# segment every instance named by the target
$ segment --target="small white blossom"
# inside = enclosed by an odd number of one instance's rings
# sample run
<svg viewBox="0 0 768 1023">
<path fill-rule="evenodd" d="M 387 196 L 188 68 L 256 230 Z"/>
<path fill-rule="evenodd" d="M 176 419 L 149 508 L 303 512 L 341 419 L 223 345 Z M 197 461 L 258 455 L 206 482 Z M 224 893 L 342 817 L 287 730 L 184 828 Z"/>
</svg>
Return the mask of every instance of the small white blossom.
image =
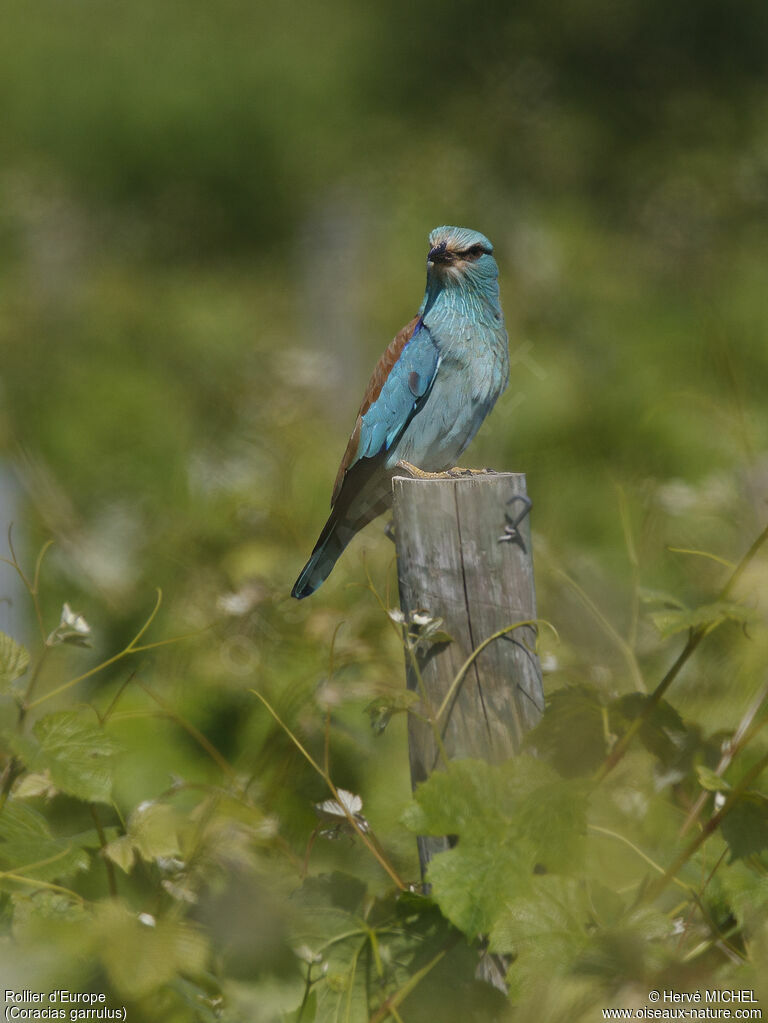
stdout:
<svg viewBox="0 0 768 1023">
<path fill-rule="evenodd" d="M 414 610 L 411 615 L 411 619 L 412 623 L 418 626 L 425 626 L 434 620 L 433 619 L 429 612 L 425 610 Z"/>
<path fill-rule="evenodd" d="M 69 604 L 65 602 L 62 608 L 59 625 L 49 636 L 47 640 L 48 645 L 55 645 L 61 643 L 83 646 L 89 646 L 89 640 L 92 629 L 82 614 L 75 612 L 70 608 Z"/>
<path fill-rule="evenodd" d="M 305 944 L 304 944 L 293 950 L 297 957 L 308 964 L 318 964 L 323 961 L 323 957 L 321 953 L 315 953 Z"/>
<path fill-rule="evenodd" d="M 68 603 L 65 602 L 63 606 L 60 621 L 60 627 L 67 627 L 84 636 L 90 635 L 91 630 L 89 625 L 82 614 L 73 612 Z"/>
</svg>

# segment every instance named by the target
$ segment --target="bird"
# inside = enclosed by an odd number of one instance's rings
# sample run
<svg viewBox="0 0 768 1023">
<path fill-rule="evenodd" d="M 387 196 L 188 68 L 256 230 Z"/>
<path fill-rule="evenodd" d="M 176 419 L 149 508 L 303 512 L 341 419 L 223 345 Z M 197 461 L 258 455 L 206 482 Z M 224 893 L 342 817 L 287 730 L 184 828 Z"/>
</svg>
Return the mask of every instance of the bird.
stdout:
<svg viewBox="0 0 768 1023">
<path fill-rule="evenodd" d="M 430 232 L 425 295 L 416 316 L 395 335 L 373 371 L 338 471 L 331 496 L 331 512 L 310 557 L 292 589 L 292 596 L 300 600 L 317 591 L 354 535 L 392 504 L 392 476 L 401 473 L 430 477 L 466 471 L 453 468 L 509 382 L 508 339 L 499 297 L 498 270 L 490 240 L 480 232 L 463 227 L 441 226 Z"/>
</svg>

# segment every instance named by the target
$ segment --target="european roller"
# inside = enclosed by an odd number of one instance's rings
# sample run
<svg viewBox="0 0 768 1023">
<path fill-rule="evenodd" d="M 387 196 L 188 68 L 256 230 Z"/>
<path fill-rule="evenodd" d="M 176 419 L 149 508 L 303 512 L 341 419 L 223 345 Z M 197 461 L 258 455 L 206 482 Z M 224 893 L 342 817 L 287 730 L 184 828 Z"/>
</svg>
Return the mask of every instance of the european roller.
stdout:
<svg viewBox="0 0 768 1023">
<path fill-rule="evenodd" d="M 442 226 L 430 232 L 425 295 L 417 315 L 397 333 L 379 361 L 370 380 L 336 478 L 331 499 L 331 513 L 307 562 L 291 592 L 299 600 L 313 593 L 328 576 L 351 537 L 391 505 L 393 476 L 404 471 L 416 476 L 442 473 L 454 466 L 507 385 L 509 373 L 508 340 L 499 299 L 498 272 L 491 243 L 482 233 L 465 228 Z"/>
</svg>

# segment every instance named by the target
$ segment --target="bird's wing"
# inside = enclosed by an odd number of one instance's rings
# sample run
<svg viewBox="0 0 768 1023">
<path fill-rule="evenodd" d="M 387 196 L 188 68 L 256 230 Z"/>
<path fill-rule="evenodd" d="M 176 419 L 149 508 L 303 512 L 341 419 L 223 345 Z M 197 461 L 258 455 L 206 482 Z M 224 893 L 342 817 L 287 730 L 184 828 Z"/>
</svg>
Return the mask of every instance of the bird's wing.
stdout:
<svg viewBox="0 0 768 1023">
<path fill-rule="evenodd" d="M 336 478 L 331 503 L 332 507 L 339 496 L 346 473 L 362 458 L 372 458 L 390 448 L 405 428 L 431 387 L 437 371 L 439 354 L 428 329 L 418 315 L 397 334 L 380 359 L 370 380 Z"/>
</svg>

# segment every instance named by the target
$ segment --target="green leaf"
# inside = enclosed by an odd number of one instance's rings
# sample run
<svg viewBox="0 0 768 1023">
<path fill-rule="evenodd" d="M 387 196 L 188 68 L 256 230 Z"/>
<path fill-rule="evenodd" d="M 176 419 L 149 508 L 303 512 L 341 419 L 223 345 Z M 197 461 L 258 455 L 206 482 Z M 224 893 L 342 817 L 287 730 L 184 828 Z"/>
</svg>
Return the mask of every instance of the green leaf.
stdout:
<svg viewBox="0 0 768 1023">
<path fill-rule="evenodd" d="M 429 1002 L 436 1002 L 431 970 L 408 997 L 408 1019 L 475 1019 L 471 1012 L 446 1015 L 441 1011 L 445 1004 L 479 1001 L 472 981 L 478 953 L 463 942 L 456 943 L 454 932 L 432 899 L 411 892 L 375 899 L 359 879 L 337 872 L 306 879 L 291 901 L 291 944 L 300 962 L 303 976 L 310 968 L 317 999 L 317 1022 L 348 1021 L 364 1023 L 420 970 L 442 956 L 448 972 L 438 980 L 438 1009 L 433 1016 L 414 1007 L 419 1004 L 419 992 L 429 991 Z M 458 975 L 457 966 L 454 954 L 463 957 Z"/>
<path fill-rule="evenodd" d="M 738 859 L 724 866 L 718 871 L 713 880 L 713 887 L 721 889 L 723 897 L 722 914 L 724 918 L 733 913 L 741 924 L 753 932 L 759 932 L 763 930 L 768 912 L 768 876 L 762 876 L 742 860 Z"/>
<path fill-rule="evenodd" d="M 506 907 L 497 920 L 489 935 L 489 946 L 494 952 L 512 954 L 519 958 L 531 953 L 549 959 L 552 964 L 572 957 L 584 943 L 586 926 L 589 916 L 589 908 L 584 889 L 577 880 L 553 876 L 541 876 L 534 879 L 527 894 Z"/>
<path fill-rule="evenodd" d="M 718 775 L 711 769 L 703 765 L 699 764 L 695 766 L 699 783 L 705 790 L 713 792 L 724 792 L 730 789 L 729 783 L 723 778 Z"/>
<path fill-rule="evenodd" d="M 467 759 L 452 762 L 447 770 L 435 772 L 417 788 L 414 801 L 406 810 L 403 816 L 404 825 L 418 834 L 441 835 L 462 833 L 482 829 L 485 823 L 497 821 L 500 815 L 511 815 L 516 809 L 521 798 L 542 785 L 558 781 L 558 776 L 552 768 L 541 760 L 530 756 L 518 756 L 501 765 L 491 765 L 487 762 Z"/>
<path fill-rule="evenodd" d="M 748 857 L 753 854 L 761 852 L 768 847 L 768 799 L 755 793 L 743 797 L 728 810 L 721 823 L 721 830 L 730 850 L 730 862 Z"/>
<path fill-rule="evenodd" d="M 284 1018 L 286 1023 L 314 1023 L 317 1017 L 317 991 L 311 990 L 306 998 L 295 1011 L 286 1014 Z"/>
<path fill-rule="evenodd" d="M 126 874 L 130 872 L 133 867 L 135 859 L 135 853 L 132 838 L 128 835 L 124 835 L 107 844 L 104 850 L 104 855 L 121 868 Z"/>
<path fill-rule="evenodd" d="M 13 799 L 7 801 L 0 816 L 0 870 L 11 872 L 35 879 L 48 881 L 67 877 L 88 867 L 89 859 L 77 837 L 60 838 L 54 837 L 44 816 L 25 803 Z M 7 884 L 14 889 L 18 884 L 9 880 Z M 6 883 L 0 877 L 0 883 L 6 888 Z"/>
<path fill-rule="evenodd" d="M 686 610 L 684 603 L 674 595 L 667 592 L 643 587 L 638 588 L 638 598 L 642 603 L 651 605 L 658 604 L 670 608 L 675 608 L 681 610 Z"/>
<path fill-rule="evenodd" d="M 151 802 L 147 802 L 139 805 L 129 817 L 127 833 L 132 843 L 144 860 L 152 861 L 159 857 L 179 856 L 180 852 L 178 836 L 178 819 L 174 810 L 166 804 Z"/>
<path fill-rule="evenodd" d="M 13 910 L 13 926 L 14 938 L 23 940 L 27 935 L 33 936 L 42 922 L 48 928 L 60 922 L 84 923 L 87 915 L 83 903 L 65 893 L 44 889 L 31 890 L 27 887 L 12 894 Z"/>
<path fill-rule="evenodd" d="M 439 854 L 431 861 L 427 873 L 427 880 L 431 885 L 434 898 L 447 918 L 470 939 L 489 932 L 508 903 L 526 894 L 535 866 L 535 856 L 528 842 L 519 843 L 513 829 L 507 828 L 492 833 L 486 832 L 487 841 L 459 840 L 458 847 Z"/>
<path fill-rule="evenodd" d="M 378 696 L 366 706 L 365 711 L 369 716 L 372 730 L 376 736 L 383 733 L 392 717 L 396 714 L 405 712 L 419 700 L 418 693 L 402 688 L 385 694 Z"/>
<path fill-rule="evenodd" d="M 97 905 L 96 930 L 100 957 L 113 984 L 122 995 L 138 998 L 149 996 L 160 987 L 174 979 L 177 973 L 192 975 L 205 969 L 208 953 L 206 940 L 200 932 L 188 923 L 174 919 L 139 918 L 120 902 L 110 901 Z"/>
<path fill-rule="evenodd" d="M 693 609 L 666 609 L 651 613 L 651 618 L 663 637 L 667 638 L 679 632 L 702 627 L 715 627 L 730 619 L 745 626 L 755 621 L 757 616 L 754 610 L 734 602 L 721 601 Z"/>
<path fill-rule="evenodd" d="M 588 940 L 569 966 L 573 973 L 580 973 L 593 981 L 601 979 L 614 983 L 641 982 L 648 973 L 649 962 L 669 960 L 665 947 L 673 933 L 670 921 L 661 911 L 651 907 L 637 908 L 627 919 L 614 926 L 596 930 L 590 927 L 587 932 Z"/>
<path fill-rule="evenodd" d="M 689 729 L 675 708 L 663 699 L 654 707 L 650 716 L 642 725 L 639 732 L 640 741 L 660 762 L 664 768 L 678 767 L 686 773 L 692 755 L 699 743 L 699 733 L 694 729 Z M 612 702 L 608 707 L 613 730 L 620 732 L 625 731 L 634 720 L 642 715 L 650 697 L 640 693 L 629 693 Z"/>
<path fill-rule="evenodd" d="M 111 796 L 113 760 L 121 748 L 99 724 L 94 711 L 88 707 L 51 713 L 42 718 L 35 724 L 32 737 L 15 736 L 12 740 L 13 749 L 31 771 L 41 773 L 47 770 L 54 786 L 63 792 L 84 800 L 108 802 Z"/>
<path fill-rule="evenodd" d="M 6 633 L 0 631 L 0 692 L 7 690 L 11 683 L 25 673 L 29 665 L 30 659 L 29 653 L 25 647 L 17 643 Z"/>
<path fill-rule="evenodd" d="M 49 771 L 38 773 L 25 773 L 14 787 L 14 797 L 18 799 L 33 798 L 42 796 L 48 799 L 56 795 L 58 791 L 52 782 Z"/>
<path fill-rule="evenodd" d="M 524 745 L 546 759 L 564 776 L 569 777 L 593 773 L 607 753 L 604 720 L 604 709 L 599 692 L 595 687 L 586 685 L 573 685 L 555 691 L 547 701 L 546 711 L 541 720 L 526 737 Z"/>
<path fill-rule="evenodd" d="M 456 847 L 434 856 L 426 876 L 432 887 L 433 897 L 449 920 L 470 937 L 490 931 L 508 903 L 527 895 L 533 878 L 539 873 L 570 872 L 580 863 L 586 822 L 586 786 L 580 782 L 562 780 L 547 763 L 523 755 L 496 766 L 468 759 L 452 763 L 445 772 L 436 772 L 416 790 L 415 803 L 405 812 L 404 823 L 420 834 L 457 836 Z"/>
</svg>

